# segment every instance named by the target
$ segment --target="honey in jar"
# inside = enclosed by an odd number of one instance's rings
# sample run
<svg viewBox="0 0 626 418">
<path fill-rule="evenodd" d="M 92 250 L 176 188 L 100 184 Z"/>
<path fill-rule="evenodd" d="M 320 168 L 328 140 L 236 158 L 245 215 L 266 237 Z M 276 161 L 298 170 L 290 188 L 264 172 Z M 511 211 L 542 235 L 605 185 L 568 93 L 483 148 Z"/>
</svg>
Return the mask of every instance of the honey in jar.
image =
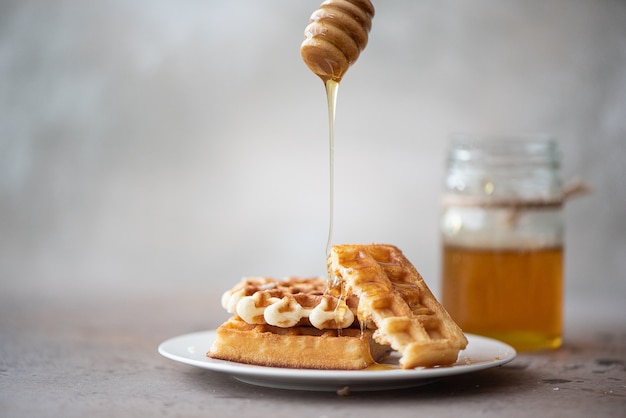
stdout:
<svg viewBox="0 0 626 418">
<path fill-rule="evenodd" d="M 508 343 L 521 351 L 560 347 L 562 341 L 563 283 L 563 250 L 562 189 L 559 171 L 560 161 L 557 143 L 551 138 L 541 135 L 474 137 L 461 135 L 453 137 L 448 156 L 444 203 L 441 221 L 442 253 L 442 302 L 450 314 L 465 332 L 488 336 Z"/>
</svg>

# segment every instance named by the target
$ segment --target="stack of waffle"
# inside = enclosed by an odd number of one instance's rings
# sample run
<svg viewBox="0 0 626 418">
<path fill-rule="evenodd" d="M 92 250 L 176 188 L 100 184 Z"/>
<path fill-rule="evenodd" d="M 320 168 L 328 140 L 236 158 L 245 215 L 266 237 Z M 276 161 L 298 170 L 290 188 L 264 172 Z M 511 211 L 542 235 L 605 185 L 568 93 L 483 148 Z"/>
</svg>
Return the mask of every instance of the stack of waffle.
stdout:
<svg viewBox="0 0 626 418">
<path fill-rule="evenodd" d="M 214 358 L 251 364 L 279 367 L 325 369 L 362 369 L 382 359 L 395 349 L 400 355 L 400 366 L 404 369 L 452 364 L 456 361 L 459 351 L 465 348 L 467 341 L 461 330 L 431 293 L 421 276 L 398 248 L 390 245 L 339 245 L 332 248 L 328 263 L 330 279 L 312 278 L 308 279 L 292 278 L 281 280 L 266 278 L 246 279 L 224 294 L 221 305 L 233 316 L 218 328 L 216 340 L 207 355 Z"/>
</svg>

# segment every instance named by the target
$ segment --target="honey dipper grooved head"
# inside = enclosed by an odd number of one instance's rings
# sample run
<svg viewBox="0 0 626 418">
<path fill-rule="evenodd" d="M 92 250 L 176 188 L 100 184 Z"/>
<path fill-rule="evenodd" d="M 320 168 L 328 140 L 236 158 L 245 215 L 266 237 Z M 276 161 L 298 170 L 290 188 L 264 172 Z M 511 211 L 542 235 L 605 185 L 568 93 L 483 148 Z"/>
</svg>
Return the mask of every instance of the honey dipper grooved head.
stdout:
<svg viewBox="0 0 626 418">
<path fill-rule="evenodd" d="M 321 5 L 311 16 L 309 24 L 305 29 L 305 39 L 301 46 L 301 54 L 304 61 L 309 68 L 325 82 L 331 80 L 339 82 L 349 68 L 358 58 L 360 53 L 367 45 L 369 33 L 375 11 L 372 3 L 368 0 L 326 0 Z"/>
</svg>

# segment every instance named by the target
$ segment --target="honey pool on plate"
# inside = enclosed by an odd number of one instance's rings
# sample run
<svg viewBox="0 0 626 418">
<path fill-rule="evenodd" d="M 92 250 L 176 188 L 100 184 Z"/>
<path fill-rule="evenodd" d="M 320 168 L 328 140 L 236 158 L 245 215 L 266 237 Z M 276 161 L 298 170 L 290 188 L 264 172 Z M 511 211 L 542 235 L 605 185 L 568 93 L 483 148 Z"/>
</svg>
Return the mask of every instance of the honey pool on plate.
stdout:
<svg viewBox="0 0 626 418">
<path fill-rule="evenodd" d="M 442 302 L 452 317 L 464 331 L 501 340 L 522 351 L 560 347 L 562 338 L 563 248 L 559 246 L 544 248 L 523 248 L 517 249 L 477 248 L 449 245 L 444 245 L 442 270 L 443 286 Z"/>
</svg>

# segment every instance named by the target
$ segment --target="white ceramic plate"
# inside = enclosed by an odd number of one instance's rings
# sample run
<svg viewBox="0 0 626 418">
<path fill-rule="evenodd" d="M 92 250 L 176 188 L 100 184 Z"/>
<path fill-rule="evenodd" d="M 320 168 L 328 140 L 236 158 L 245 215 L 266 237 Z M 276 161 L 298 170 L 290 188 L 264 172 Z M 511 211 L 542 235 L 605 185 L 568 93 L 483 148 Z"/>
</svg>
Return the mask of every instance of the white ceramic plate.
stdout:
<svg viewBox="0 0 626 418">
<path fill-rule="evenodd" d="M 447 367 L 421 368 L 406 370 L 397 368 L 399 357 L 395 355 L 390 356 L 384 363 L 392 367 L 376 370 L 343 371 L 277 368 L 251 365 L 214 359 L 206 357 L 206 353 L 215 339 L 215 330 L 182 335 L 165 341 L 159 345 L 158 350 L 160 354 L 172 360 L 206 369 L 227 374 L 242 382 L 260 386 L 285 389 L 319 391 L 336 391 L 348 386 L 351 391 L 368 391 L 404 388 L 423 385 L 443 377 L 473 372 L 502 365 L 514 359 L 517 353 L 511 346 L 499 341 L 466 333 L 469 343 L 467 348 L 459 353 L 459 358 L 455 364 Z"/>
</svg>

